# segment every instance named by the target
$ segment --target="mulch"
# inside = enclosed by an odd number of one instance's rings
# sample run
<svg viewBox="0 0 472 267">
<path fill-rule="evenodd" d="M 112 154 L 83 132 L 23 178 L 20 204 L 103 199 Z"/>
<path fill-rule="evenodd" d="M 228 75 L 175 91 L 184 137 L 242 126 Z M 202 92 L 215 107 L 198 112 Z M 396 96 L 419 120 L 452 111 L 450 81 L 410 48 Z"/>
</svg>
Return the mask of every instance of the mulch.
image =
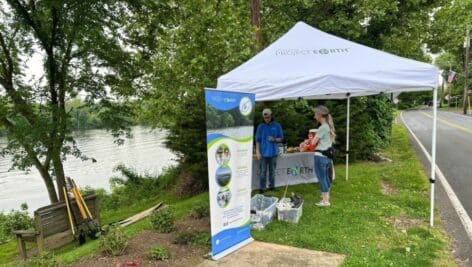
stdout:
<svg viewBox="0 0 472 267">
<path fill-rule="evenodd" d="M 209 247 L 201 246 L 178 245 L 173 242 L 178 233 L 186 231 L 201 231 L 210 233 L 210 225 L 209 218 L 197 219 L 191 217 L 187 217 L 175 223 L 175 230 L 170 233 L 160 233 L 150 230 L 146 230 L 139 233 L 134 236 L 129 240 L 128 247 L 124 255 L 114 257 L 101 254 L 97 255 L 93 255 L 83 258 L 70 266 L 121 266 L 127 266 L 121 264 L 136 262 L 141 266 L 174 266 L 178 267 L 182 266 L 195 266 L 204 261 L 203 256 L 209 252 Z M 167 248 L 170 255 L 170 259 L 163 261 L 156 261 L 147 259 L 147 254 L 151 247 L 156 245 L 161 245 Z"/>
</svg>

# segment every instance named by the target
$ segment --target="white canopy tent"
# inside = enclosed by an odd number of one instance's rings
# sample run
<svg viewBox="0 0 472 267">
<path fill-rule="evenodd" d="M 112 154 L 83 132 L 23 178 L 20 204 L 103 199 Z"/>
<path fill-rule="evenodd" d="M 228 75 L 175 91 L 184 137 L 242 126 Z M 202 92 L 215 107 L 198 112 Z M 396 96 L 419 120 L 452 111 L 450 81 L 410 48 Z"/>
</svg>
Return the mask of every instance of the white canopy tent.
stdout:
<svg viewBox="0 0 472 267">
<path fill-rule="evenodd" d="M 305 99 L 347 99 L 346 173 L 346 180 L 349 175 L 349 137 L 350 115 L 350 97 L 373 95 L 383 93 L 394 93 L 433 90 L 433 118 L 431 184 L 431 208 L 430 225 L 433 226 L 435 167 L 436 149 L 437 93 L 439 69 L 432 65 L 397 56 L 343 39 L 321 31 L 302 22 L 298 22 L 295 26 L 273 43 L 255 56 L 236 68 L 218 78 L 217 89 L 227 91 L 235 91 L 255 94 L 256 101 L 263 101 Z"/>
</svg>

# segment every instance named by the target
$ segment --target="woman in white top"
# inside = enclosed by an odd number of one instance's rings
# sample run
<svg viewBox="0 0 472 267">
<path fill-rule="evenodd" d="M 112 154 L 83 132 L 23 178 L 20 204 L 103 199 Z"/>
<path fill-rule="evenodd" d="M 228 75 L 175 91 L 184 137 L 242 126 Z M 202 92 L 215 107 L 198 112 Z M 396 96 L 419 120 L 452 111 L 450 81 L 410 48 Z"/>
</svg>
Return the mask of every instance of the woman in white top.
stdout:
<svg viewBox="0 0 472 267">
<path fill-rule="evenodd" d="M 321 125 L 318 129 L 314 142 L 317 144 L 315 155 L 315 172 L 319 181 L 320 186 L 322 195 L 322 200 L 315 205 L 322 207 L 326 207 L 330 206 L 330 200 L 329 191 L 331 186 L 329 177 L 328 172 L 332 163 L 332 159 L 327 156 L 329 150 L 331 149 L 336 137 L 335 130 L 331 114 L 330 114 L 328 109 L 324 106 L 319 106 L 315 109 L 315 113 L 314 117 Z"/>
</svg>

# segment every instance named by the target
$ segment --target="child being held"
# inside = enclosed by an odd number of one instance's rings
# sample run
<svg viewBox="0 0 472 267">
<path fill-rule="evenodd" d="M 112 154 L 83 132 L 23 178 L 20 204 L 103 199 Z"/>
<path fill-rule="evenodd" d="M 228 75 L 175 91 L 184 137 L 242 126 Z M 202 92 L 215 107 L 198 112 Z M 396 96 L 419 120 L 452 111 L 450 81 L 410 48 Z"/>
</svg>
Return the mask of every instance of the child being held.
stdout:
<svg viewBox="0 0 472 267">
<path fill-rule="evenodd" d="M 299 151 L 302 152 L 315 152 L 316 148 L 316 144 L 314 142 L 314 138 L 316 134 L 317 129 L 310 129 L 308 135 L 308 139 L 306 139 L 302 142 L 300 143 L 299 147 Z"/>
</svg>

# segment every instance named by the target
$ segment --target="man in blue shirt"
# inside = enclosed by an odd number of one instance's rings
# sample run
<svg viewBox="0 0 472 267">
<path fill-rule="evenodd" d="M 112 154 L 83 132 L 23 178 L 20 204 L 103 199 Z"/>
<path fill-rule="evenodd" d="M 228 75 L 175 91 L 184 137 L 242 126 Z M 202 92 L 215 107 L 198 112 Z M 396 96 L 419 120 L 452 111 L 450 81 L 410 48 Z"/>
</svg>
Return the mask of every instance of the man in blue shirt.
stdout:
<svg viewBox="0 0 472 267">
<path fill-rule="evenodd" d="M 278 150 L 278 143 L 282 143 L 284 139 L 282 128 L 280 124 L 273 121 L 272 112 L 270 109 L 263 109 L 263 122 L 258 125 L 256 133 L 256 155 L 260 165 L 260 191 L 263 192 L 266 190 L 266 175 L 268 169 L 269 175 L 269 189 L 272 190 L 275 186 L 275 174 L 276 162 L 279 151 Z"/>
</svg>

